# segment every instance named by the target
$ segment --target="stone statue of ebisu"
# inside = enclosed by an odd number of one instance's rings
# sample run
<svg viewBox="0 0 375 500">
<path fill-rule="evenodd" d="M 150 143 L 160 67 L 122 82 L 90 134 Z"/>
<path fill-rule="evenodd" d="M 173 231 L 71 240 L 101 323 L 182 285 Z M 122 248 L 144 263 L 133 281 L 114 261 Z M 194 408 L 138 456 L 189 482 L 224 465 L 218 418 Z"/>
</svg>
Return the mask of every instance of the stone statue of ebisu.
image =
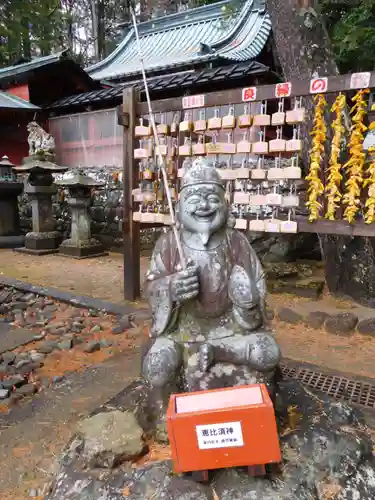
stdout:
<svg viewBox="0 0 375 500">
<path fill-rule="evenodd" d="M 265 382 L 272 389 L 275 371 L 280 359 L 280 350 L 272 334 L 263 329 L 266 291 L 265 276 L 259 260 L 245 235 L 230 226 L 229 209 L 225 196 L 225 186 L 213 165 L 206 158 L 195 160 L 182 178 L 178 206 L 179 231 L 184 255 L 188 263 L 185 269 L 181 267 L 175 239 L 172 230 L 161 235 L 155 246 L 149 271 L 146 277 L 146 289 L 152 313 L 151 337 L 155 340 L 143 361 L 142 369 L 143 375 L 155 390 L 180 385 L 179 390 L 191 391 L 261 382 Z"/>
</svg>

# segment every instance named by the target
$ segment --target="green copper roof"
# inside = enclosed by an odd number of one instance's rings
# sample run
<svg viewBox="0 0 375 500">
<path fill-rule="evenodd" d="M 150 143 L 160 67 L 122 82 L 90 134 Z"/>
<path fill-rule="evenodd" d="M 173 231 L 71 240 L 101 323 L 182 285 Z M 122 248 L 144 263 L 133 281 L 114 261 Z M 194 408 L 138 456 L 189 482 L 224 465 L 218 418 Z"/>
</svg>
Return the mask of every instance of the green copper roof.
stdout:
<svg viewBox="0 0 375 500">
<path fill-rule="evenodd" d="M 5 79 L 17 76 L 39 68 L 59 61 L 67 55 L 67 50 L 59 53 L 52 55 L 41 57 L 37 57 L 32 59 L 31 61 L 14 65 L 5 67 L 6 68 L 0 68 L 0 82 Z"/>
<path fill-rule="evenodd" d="M 0 91 L 0 108 L 23 109 L 38 110 L 40 108 L 23 99 L 13 95 L 6 92 Z"/>
<path fill-rule="evenodd" d="M 138 24 L 142 52 L 147 72 L 160 71 L 178 67 L 212 61 L 219 58 L 225 58 L 234 62 L 248 61 L 257 57 L 263 48 L 269 36 L 271 29 L 271 22 L 265 7 L 265 0 L 245 0 L 239 8 L 228 17 L 233 4 L 232 0 L 226 0 L 221 2 L 185 11 Z M 109 80 L 122 77 L 124 78 L 134 76 L 140 72 L 140 66 L 134 30 L 131 28 L 122 42 L 112 54 L 102 61 L 86 69 L 92 78 L 98 80 Z"/>
</svg>

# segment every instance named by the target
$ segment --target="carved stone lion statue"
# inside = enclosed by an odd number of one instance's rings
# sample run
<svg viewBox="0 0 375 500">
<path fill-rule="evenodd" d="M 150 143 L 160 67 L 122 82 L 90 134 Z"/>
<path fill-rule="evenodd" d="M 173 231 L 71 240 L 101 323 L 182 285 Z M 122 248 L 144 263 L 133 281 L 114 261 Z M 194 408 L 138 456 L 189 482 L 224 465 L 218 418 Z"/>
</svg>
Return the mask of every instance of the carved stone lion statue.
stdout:
<svg viewBox="0 0 375 500">
<path fill-rule="evenodd" d="M 55 140 L 53 136 L 45 131 L 39 124 L 33 121 L 27 125 L 28 137 L 29 151 L 29 155 L 35 155 L 48 153 L 53 154 L 55 150 Z"/>
</svg>

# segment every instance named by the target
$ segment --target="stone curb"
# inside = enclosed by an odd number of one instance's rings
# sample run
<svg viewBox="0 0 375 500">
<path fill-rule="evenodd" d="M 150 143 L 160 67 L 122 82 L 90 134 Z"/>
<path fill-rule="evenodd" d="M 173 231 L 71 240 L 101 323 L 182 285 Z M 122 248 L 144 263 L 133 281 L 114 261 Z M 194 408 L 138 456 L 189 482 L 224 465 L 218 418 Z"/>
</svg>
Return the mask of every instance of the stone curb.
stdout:
<svg viewBox="0 0 375 500">
<path fill-rule="evenodd" d="M 38 295 L 51 298 L 58 301 L 70 304 L 74 306 L 106 312 L 110 314 L 122 316 L 126 315 L 130 315 L 136 319 L 138 315 L 143 316 L 148 309 L 142 308 L 138 309 L 131 304 L 117 304 L 107 301 L 86 296 L 77 295 L 51 287 L 44 287 L 27 283 L 16 279 L 0 276 L 0 285 L 11 287 L 21 291 L 38 294 Z"/>
<path fill-rule="evenodd" d="M 283 323 L 294 325 L 303 324 L 310 328 L 318 330 L 322 328 L 329 334 L 349 337 L 356 333 L 369 337 L 375 337 L 375 317 L 363 319 L 359 319 L 358 316 L 349 311 L 345 311 L 335 314 L 329 314 L 325 312 L 317 310 L 311 312 L 305 316 L 291 308 L 283 307 L 273 309 L 274 318 Z"/>
</svg>

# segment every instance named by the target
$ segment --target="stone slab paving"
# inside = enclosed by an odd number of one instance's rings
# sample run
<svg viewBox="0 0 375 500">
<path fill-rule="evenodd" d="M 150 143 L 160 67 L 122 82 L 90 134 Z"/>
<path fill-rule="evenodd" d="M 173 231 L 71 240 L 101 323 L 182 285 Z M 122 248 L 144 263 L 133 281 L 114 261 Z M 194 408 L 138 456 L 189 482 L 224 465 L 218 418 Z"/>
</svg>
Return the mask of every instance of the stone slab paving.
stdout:
<svg viewBox="0 0 375 500">
<path fill-rule="evenodd" d="M 5 353 L 3 352 L 11 351 L 17 348 L 28 344 L 35 341 L 35 331 L 28 330 L 23 328 L 12 328 L 5 324 L 0 324 L 0 354 Z"/>
</svg>

